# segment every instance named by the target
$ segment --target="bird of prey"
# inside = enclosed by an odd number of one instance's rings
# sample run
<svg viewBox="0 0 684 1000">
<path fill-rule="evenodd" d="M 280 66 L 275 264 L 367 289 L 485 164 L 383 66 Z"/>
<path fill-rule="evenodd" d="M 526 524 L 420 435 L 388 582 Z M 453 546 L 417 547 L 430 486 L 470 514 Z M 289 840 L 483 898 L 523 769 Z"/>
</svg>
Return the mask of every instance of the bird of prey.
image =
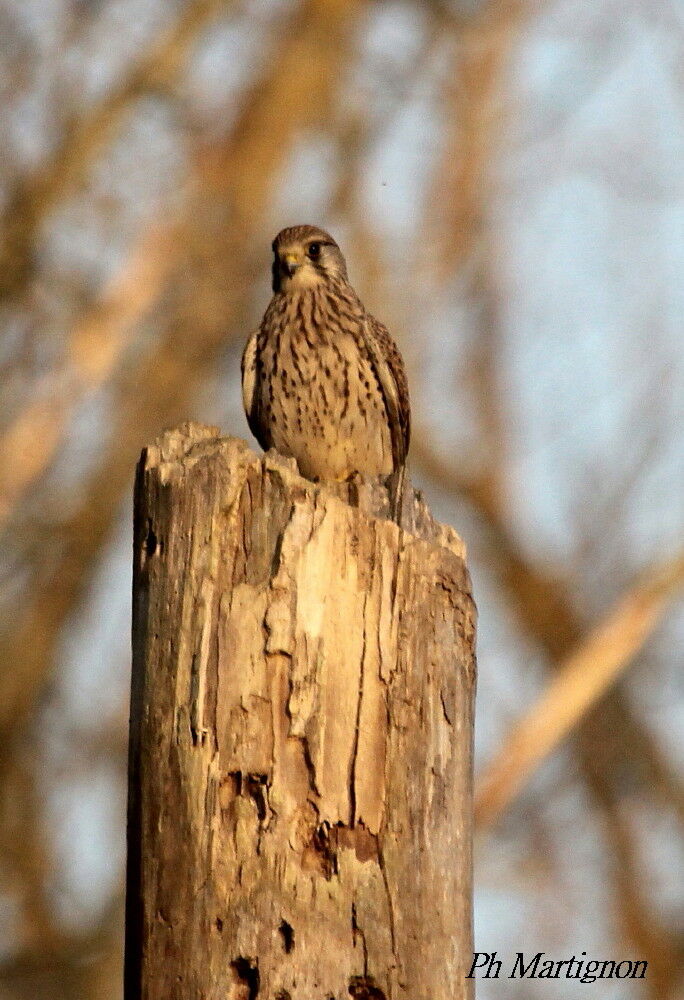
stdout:
<svg viewBox="0 0 684 1000">
<path fill-rule="evenodd" d="M 404 362 L 388 330 L 367 311 L 348 280 L 346 262 L 334 238 L 318 227 L 302 225 L 281 230 L 273 242 L 273 295 L 259 328 L 250 335 L 242 359 L 243 400 L 249 426 L 261 446 L 295 458 L 302 475 L 313 480 L 345 481 L 356 473 L 366 476 L 385 477 L 390 488 L 393 517 L 400 519 L 405 468 L 410 436 L 410 406 Z"/>
</svg>

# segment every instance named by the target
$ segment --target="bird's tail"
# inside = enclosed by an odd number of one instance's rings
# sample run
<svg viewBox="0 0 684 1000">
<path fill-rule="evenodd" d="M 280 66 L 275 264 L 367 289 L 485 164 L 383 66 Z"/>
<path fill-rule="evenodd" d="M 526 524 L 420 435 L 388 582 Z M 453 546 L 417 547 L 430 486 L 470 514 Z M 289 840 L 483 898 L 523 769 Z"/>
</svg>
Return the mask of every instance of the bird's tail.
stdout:
<svg viewBox="0 0 684 1000">
<path fill-rule="evenodd" d="M 402 524 L 402 518 L 404 498 L 406 487 L 406 466 L 402 465 L 399 469 L 393 472 L 388 479 L 388 484 L 390 499 L 390 511 L 392 519 L 400 528 Z"/>
</svg>

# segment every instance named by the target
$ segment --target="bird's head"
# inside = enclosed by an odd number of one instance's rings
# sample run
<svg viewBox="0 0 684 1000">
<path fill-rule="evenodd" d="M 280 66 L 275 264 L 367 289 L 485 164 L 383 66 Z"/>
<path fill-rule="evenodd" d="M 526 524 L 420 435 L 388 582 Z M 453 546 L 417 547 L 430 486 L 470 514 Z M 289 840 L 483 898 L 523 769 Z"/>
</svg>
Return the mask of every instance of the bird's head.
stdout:
<svg viewBox="0 0 684 1000">
<path fill-rule="evenodd" d="M 347 274 L 345 260 L 335 240 L 325 231 L 317 227 L 305 225 L 283 229 L 275 238 L 272 245 L 274 256 L 272 268 L 274 292 L 285 292 L 314 287 L 334 277 L 347 281 Z"/>
</svg>

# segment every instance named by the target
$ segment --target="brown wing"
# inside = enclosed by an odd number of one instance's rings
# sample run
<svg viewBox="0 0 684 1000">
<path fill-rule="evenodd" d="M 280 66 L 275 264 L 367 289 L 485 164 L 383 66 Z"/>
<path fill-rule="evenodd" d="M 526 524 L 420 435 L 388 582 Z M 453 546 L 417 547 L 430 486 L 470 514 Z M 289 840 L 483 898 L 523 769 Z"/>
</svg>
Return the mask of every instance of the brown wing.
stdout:
<svg viewBox="0 0 684 1000">
<path fill-rule="evenodd" d="M 410 441 L 410 403 L 407 378 L 403 360 L 395 343 L 385 326 L 369 314 L 366 323 L 370 351 L 373 363 L 384 397 L 391 433 L 394 466 L 397 471 L 403 468 L 406 462 Z"/>
<path fill-rule="evenodd" d="M 268 450 L 271 446 L 270 436 L 260 420 L 259 407 L 257 346 L 259 328 L 250 335 L 245 347 L 241 361 L 243 403 L 248 424 L 252 433 L 264 450 Z"/>
</svg>

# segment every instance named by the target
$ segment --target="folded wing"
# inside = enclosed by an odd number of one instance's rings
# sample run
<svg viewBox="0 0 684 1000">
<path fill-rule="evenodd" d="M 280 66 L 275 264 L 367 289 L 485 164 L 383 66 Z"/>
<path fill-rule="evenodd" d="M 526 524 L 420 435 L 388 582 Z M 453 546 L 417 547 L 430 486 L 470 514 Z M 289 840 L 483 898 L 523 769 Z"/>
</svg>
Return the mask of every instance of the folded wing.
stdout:
<svg viewBox="0 0 684 1000">
<path fill-rule="evenodd" d="M 369 314 L 366 322 L 367 344 L 373 365 L 383 394 L 391 435 L 394 470 L 399 471 L 405 466 L 410 442 L 410 404 L 407 379 L 403 360 L 393 340 L 385 326 Z"/>
<path fill-rule="evenodd" d="M 260 419 L 259 408 L 259 396 L 257 384 L 258 373 L 257 344 L 259 329 L 256 329 L 250 336 L 244 349 L 241 363 L 243 404 L 249 427 L 252 433 L 264 450 L 268 450 L 271 446 L 270 438 L 264 433 L 265 429 Z"/>
</svg>

